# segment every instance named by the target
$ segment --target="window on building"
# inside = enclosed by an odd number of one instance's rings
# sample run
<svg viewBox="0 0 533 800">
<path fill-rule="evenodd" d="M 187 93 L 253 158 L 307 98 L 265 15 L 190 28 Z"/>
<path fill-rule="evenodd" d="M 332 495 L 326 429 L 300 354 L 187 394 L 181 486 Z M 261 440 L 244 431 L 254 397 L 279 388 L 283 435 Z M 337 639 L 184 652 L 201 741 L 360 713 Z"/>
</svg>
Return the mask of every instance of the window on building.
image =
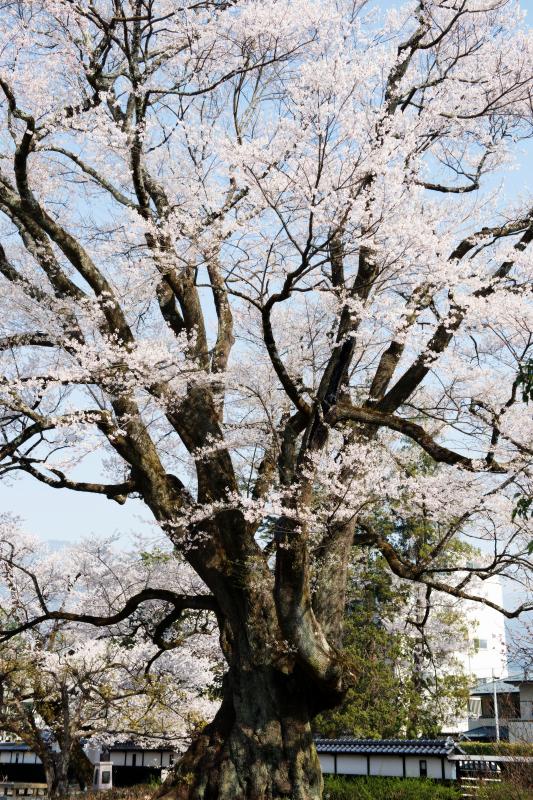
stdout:
<svg viewBox="0 0 533 800">
<path fill-rule="evenodd" d="M 494 718 L 494 702 L 492 696 L 486 696 L 482 698 L 482 712 L 481 716 L 485 718 Z"/>
<path fill-rule="evenodd" d="M 134 753 L 132 755 L 132 767 L 136 767 L 137 763 L 137 755 L 138 754 Z"/>
<path fill-rule="evenodd" d="M 486 650 L 488 647 L 488 643 L 486 639 L 475 638 L 474 641 L 474 645 L 476 650 Z"/>
<path fill-rule="evenodd" d="M 427 777 L 427 761 L 425 760 L 421 760 L 420 759 L 419 764 L 420 777 Z"/>
<path fill-rule="evenodd" d="M 480 697 L 470 697 L 468 701 L 468 711 L 469 717 L 478 718 L 482 716 L 482 701 Z"/>
</svg>

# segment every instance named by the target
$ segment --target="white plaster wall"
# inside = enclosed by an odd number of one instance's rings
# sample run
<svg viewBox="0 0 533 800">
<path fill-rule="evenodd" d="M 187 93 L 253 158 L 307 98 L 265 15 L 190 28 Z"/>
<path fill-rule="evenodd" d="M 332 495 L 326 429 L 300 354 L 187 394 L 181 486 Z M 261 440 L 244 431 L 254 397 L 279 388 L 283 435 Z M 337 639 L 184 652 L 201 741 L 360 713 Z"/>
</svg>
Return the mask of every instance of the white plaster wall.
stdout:
<svg viewBox="0 0 533 800">
<path fill-rule="evenodd" d="M 319 754 L 319 760 L 322 773 L 327 774 L 334 774 L 334 759 L 333 755 L 325 754 Z"/>
<path fill-rule="evenodd" d="M 32 764 L 41 763 L 40 759 L 31 751 L 0 751 L 0 763 L 7 763 Z M 18 756 L 18 762 L 17 759 L 17 754 Z"/>
<path fill-rule="evenodd" d="M 457 770 L 456 763 L 445 759 L 445 778 L 448 780 L 455 780 L 457 777 Z"/>
<path fill-rule="evenodd" d="M 385 776 L 403 776 L 403 761 L 401 756 L 396 756 L 376 755 L 370 757 L 370 775 Z"/>
<path fill-rule="evenodd" d="M 144 766 L 151 767 L 161 767 L 161 754 L 156 751 L 148 751 L 144 753 Z"/>
<path fill-rule="evenodd" d="M 415 778 L 420 777 L 419 764 L 420 757 L 406 756 L 406 777 Z"/>
<path fill-rule="evenodd" d="M 427 764 L 427 777 L 442 780 L 442 763 L 440 758 L 432 757 L 426 758 Z"/>
<path fill-rule="evenodd" d="M 420 777 L 420 760 L 425 760 L 427 765 L 427 777 L 442 780 L 442 767 L 440 758 L 419 756 L 407 756 L 406 758 L 406 777 Z"/>
<path fill-rule="evenodd" d="M 161 766 L 161 752 L 154 750 L 150 751 L 144 751 L 144 764 L 143 761 L 143 751 L 115 751 L 111 753 L 111 761 L 118 766 L 132 766 L 133 755 L 136 754 L 136 767 L 146 766 L 147 767 L 169 767 L 171 762 L 171 753 L 167 752 L 163 752 L 163 763 Z"/>
<path fill-rule="evenodd" d="M 367 775 L 367 759 L 365 755 L 338 754 L 337 757 L 337 773 L 341 775 Z"/>
<path fill-rule="evenodd" d="M 402 777 L 403 773 L 402 756 L 390 755 L 370 755 L 370 775 Z M 442 779 L 442 766 L 440 757 L 434 757 L 412 756 L 406 755 L 406 777 L 420 777 L 420 760 L 426 760 L 428 777 L 440 780 Z M 363 755 L 337 754 L 337 775 L 367 775 L 367 756 Z M 319 754 L 320 765 L 323 773 L 328 774 L 334 774 L 334 756 L 330 754 Z M 452 780 L 456 779 L 456 763 L 444 759 L 445 779 Z"/>
</svg>

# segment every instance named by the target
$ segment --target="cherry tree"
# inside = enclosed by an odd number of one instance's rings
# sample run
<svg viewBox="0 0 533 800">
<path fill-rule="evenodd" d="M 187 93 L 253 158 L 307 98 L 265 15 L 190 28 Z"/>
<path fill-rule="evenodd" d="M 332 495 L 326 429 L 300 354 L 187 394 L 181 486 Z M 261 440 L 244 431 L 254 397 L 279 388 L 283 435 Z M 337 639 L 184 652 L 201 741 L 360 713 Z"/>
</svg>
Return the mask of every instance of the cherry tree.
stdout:
<svg viewBox="0 0 533 800">
<path fill-rule="evenodd" d="M 516 196 L 507 201 L 499 183 L 531 129 L 531 40 L 518 5 L 504 0 L 421 0 L 381 14 L 362 0 L 209 0 L 180 4 L 169 0 L 29 0 L 2 4 L 0 213 L 2 217 L 1 472 L 7 477 L 22 473 L 56 490 L 97 494 L 119 503 L 140 497 L 174 548 L 200 576 L 209 594 L 139 595 L 125 600 L 120 614 L 134 613 L 144 601 L 173 603 L 176 615 L 201 604 L 215 613 L 227 667 L 221 709 L 183 757 L 165 791 L 177 798 L 320 798 L 322 782 L 310 728 L 313 716 L 339 703 L 353 679 L 340 653 L 348 566 L 353 547 L 378 550 L 396 576 L 460 598 L 478 598 L 472 578 L 497 573 L 527 584 L 527 518 L 513 513 L 517 496 L 530 496 L 533 431 L 516 377 L 532 357 L 531 200 Z M 438 524 L 440 540 L 410 557 L 375 521 L 378 514 L 425 516 Z M 470 537 L 483 553 L 475 563 L 443 565 L 438 556 L 452 537 Z M 422 475 L 415 468 L 421 453 L 442 468 Z M 519 606 L 502 611 L 512 617 L 532 605 L 528 595 Z"/>
<path fill-rule="evenodd" d="M 43 605 L 78 617 L 88 605 L 94 613 L 112 615 L 116 605 L 122 607 L 124 588 L 158 586 L 151 579 L 151 560 L 115 551 L 105 541 L 50 553 L 39 539 L 24 534 L 12 520 L 3 519 L 0 538 L 0 578 L 2 629 L 24 628 L 0 645 L 0 728 L 24 741 L 39 756 L 45 771 L 50 797 L 68 795 L 69 777 L 73 772 L 83 789 L 92 781 L 92 765 L 83 749 L 87 743 L 100 748 L 133 739 L 137 745 L 151 747 L 167 746 L 182 751 L 196 728 L 216 711 L 217 703 L 209 700 L 206 692 L 212 680 L 213 647 L 212 627 L 199 617 L 182 622 L 171 638 L 162 636 L 171 626 L 148 604 L 143 604 L 143 613 L 96 629 L 93 625 L 69 624 L 59 616 L 36 625 L 26 625 L 42 615 Z M 176 583 L 180 579 L 170 558 L 162 571 Z M 157 643 L 145 631 L 151 626 L 160 626 L 161 640 Z"/>
</svg>

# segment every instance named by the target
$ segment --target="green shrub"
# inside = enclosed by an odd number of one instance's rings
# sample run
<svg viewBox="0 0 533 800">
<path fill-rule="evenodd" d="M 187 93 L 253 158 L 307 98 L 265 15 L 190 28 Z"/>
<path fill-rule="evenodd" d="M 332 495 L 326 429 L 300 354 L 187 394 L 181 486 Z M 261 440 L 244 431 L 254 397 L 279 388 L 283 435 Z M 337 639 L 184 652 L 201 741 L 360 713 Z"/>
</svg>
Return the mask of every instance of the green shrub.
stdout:
<svg viewBox="0 0 533 800">
<path fill-rule="evenodd" d="M 324 780 L 324 800 L 460 800 L 461 795 L 458 787 L 447 785 L 430 780 L 371 777 L 358 777 L 353 779 L 337 776 L 326 776 Z"/>
</svg>

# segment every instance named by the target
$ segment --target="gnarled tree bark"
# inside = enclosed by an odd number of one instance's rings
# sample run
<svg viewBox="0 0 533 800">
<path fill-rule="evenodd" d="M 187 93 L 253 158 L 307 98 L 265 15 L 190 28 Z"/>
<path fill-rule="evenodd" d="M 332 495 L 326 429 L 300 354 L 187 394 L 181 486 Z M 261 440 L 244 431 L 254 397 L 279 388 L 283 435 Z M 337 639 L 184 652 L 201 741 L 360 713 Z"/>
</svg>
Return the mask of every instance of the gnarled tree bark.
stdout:
<svg viewBox="0 0 533 800">
<path fill-rule="evenodd" d="M 241 665 L 239 669 L 232 667 L 227 676 L 223 703 L 216 717 L 201 733 L 181 759 L 171 777 L 158 793 L 156 797 L 177 800 L 280 800 L 287 797 L 296 800 L 319 800 L 322 793 L 322 776 L 312 737 L 309 704 L 305 683 L 297 673 L 287 674 L 268 666 L 261 668 Z"/>
</svg>

